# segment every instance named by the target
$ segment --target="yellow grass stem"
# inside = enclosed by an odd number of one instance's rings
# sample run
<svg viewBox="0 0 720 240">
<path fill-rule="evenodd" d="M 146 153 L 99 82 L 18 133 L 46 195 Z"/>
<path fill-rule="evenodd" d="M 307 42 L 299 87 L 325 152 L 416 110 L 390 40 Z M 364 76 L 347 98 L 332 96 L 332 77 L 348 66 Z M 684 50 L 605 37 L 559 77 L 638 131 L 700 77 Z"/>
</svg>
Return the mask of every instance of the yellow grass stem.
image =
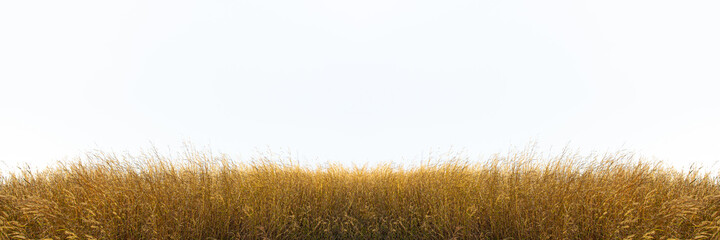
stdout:
<svg viewBox="0 0 720 240">
<path fill-rule="evenodd" d="M 335 165 L 315 169 L 266 158 L 257 158 L 250 165 L 235 162 L 226 157 L 188 150 L 180 159 L 172 159 L 156 153 L 141 154 L 131 161 L 112 154 L 96 153 L 86 161 L 69 162 L 38 172 L 25 171 L 4 176 L 0 185 L 0 239 L 349 239 L 673 239 L 720 239 L 720 185 L 717 178 L 694 171 L 683 173 L 621 153 L 602 156 L 583 156 L 565 154 L 552 158 L 539 159 L 534 153 L 525 151 L 476 163 L 457 157 L 406 169 L 385 165 L 351 168 Z"/>
</svg>

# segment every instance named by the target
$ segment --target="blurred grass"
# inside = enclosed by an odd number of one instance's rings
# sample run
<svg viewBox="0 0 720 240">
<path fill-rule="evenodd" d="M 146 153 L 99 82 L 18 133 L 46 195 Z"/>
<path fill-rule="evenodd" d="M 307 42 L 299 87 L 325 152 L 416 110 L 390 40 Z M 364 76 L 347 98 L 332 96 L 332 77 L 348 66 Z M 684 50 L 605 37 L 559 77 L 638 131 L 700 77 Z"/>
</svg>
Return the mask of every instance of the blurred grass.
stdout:
<svg viewBox="0 0 720 240">
<path fill-rule="evenodd" d="M 479 164 L 457 156 L 407 169 L 381 165 L 373 167 L 346 167 L 335 165 L 319 168 L 302 167 L 289 161 L 260 157 L 249 164 L 236 163 L 224 156 L 216 157 L 200 151 L 188 150 L 179 158 L 165 157 L 153 152 L 141 154 L 131 159 L 107 153 L 95 153 L 83 161 L 67 162 L 45 170 L 35 172 L 28 170 L 3 176 L 0 185 L 0 239 L 357 239 L 720 239 L 720 186 L 718 177 L 696 171 L 682 172 L 638 159 L 625 153 L 590 156 L 571 154 L 540 158 L 530 150 L 495 157 Z"/>
</svg>

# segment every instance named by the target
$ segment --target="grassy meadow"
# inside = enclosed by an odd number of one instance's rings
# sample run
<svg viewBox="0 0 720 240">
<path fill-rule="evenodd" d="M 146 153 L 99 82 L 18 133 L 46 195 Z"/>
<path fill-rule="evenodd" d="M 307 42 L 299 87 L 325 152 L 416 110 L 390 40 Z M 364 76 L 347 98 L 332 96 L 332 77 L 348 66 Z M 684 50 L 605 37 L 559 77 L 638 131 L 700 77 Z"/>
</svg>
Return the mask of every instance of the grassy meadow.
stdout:
<svg viewBox="0 0 720 240">
<path fill-rule="evenodd" d="M 496 156 L 481 162 L 451 155 L 440 161 L 428 161 L 413 167 L 403 168 L 384 165 L 361 167 L 330 165 L 319 167 L 304 167 L 287 160 L 259 157 L 248 163 L 236 162 L 227 157 L 189 150 L 175 158 L 149 152 L 131 157 L 105 153 L 94 153 L 85 158 L 62 163 L 44 170 L 26 170 L 3 175 L 0 184 L 0 239 L 720 239 L 720 178 L 695 171 L 681 172 L 625 153 L 585 156 L 566 154 L 549 157 L 526 151 Z"/>
</svg>

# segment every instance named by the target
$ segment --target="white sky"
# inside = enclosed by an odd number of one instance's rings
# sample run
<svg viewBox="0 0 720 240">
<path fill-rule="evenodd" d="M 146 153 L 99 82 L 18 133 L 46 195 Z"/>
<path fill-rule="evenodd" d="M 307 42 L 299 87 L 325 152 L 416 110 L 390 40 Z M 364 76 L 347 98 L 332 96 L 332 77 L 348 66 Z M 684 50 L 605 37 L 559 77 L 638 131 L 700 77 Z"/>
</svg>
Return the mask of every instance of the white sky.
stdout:
<svg viewBox="0 0 720 240">
<path fill-rule="evenodd" d="M 4 169 L 22 162 L 43 165 L 93 149 L 135 152 L 150 145 L 179 150 L 183 140 L 230 154 L 251 155 L 256 148 L 285 149 L 317 162 L 366 163 L 409 161 L 431 150 L 444 151 L 452 147 L 485 156 L 536 140 L 542 148 L 563 148 L 566 144 L 584 151 L 629 149 L 679 165 L 695 162 L 708 165 L 720 160 L 720 11 L 720 1 L 606 0 L 589 1 L 367 0 L 320 0 L 286 1 L 277 0 L 117 1 L 57 1 L 11 0 L 0 2 L 0 160 Z"/>
</svg>

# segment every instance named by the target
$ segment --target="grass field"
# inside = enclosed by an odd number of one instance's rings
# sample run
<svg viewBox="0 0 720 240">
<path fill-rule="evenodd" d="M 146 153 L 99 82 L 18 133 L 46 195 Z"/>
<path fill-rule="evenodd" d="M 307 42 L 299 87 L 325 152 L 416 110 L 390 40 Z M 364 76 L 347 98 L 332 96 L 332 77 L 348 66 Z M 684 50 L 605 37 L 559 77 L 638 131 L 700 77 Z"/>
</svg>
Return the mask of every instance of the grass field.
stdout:
<svg viewBox="0 0 720 240">
<path fill-rule="evenodd" d="M 354 239 L 716 239 L 720 239 L 720 185 L 718 177 L 693 171 L 683 173 L 622 153 L 592 156 L 565 154 L 554 157 L 539 157 L 530 150 L 496 157 L 476 164 L 458 156 L 403 169 L 386 165 L 350 168 L 339 165 L 320 167 L 303 167 L 285 161 L 259 157 L 246 165 L 198 151 L 188 151 L 178 157 L 165 157 L 151 153 L 141 154 L 131 159 L 110 154 L 96 153 L 83 160 L 71 161 L 40 171 L 25 171 L 3 176 L 0 185 L 0 239 Z"/>
</svg>

